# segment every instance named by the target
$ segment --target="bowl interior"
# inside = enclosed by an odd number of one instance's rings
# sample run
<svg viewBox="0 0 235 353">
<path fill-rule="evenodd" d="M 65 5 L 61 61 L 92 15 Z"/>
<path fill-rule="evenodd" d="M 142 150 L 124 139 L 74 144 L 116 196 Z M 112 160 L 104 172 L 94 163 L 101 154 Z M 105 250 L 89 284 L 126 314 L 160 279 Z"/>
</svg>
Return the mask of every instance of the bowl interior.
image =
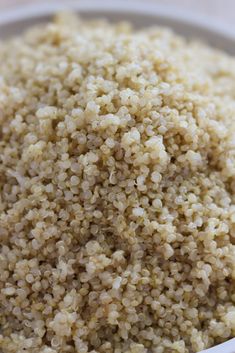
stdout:
<svg viewBox="0 0 235 353">
<path fill-rule="evenodd" d="M 112 22 L 125 21 L 130 21 L 137 28 L 153 26 L 154 25 L 170 27 L 178 33 L 189 38 L 198 38 L 219 49 L 224 50 L 231 55 L 235 55 L 235 28 L 230 28 L 211 19 L 199 17 L 191 13 L 179 11 L 180 10 L 164 7 L 154 6 L 153 2 L 147 4 L 136 2 L 134 7 L 132 2 L 120 0 L 120 2 L 105 1 L 101 2 L 87 0 L 87 2 L 76 3 L 71 3 L 71 6 L 66 5 L 66 10 L 68 7 L 78 12 L 82 17 L 90 19 L 93 18 L 105 18 Z M 0 38 L 3 39 L 16 35 L 33 25 L 49 21 L 54 13 L 65 8 L 59 4 L 50 4 L 39 4 L 20 8 L 0 14 Z"/>
</svg>

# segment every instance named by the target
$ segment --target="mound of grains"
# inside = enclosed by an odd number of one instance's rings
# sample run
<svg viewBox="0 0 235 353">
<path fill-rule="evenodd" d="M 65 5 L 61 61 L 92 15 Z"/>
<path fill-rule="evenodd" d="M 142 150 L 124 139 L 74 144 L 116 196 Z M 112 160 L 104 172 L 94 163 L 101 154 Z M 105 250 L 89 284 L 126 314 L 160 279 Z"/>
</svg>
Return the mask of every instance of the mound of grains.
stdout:
<svg viewBox="0 0 235 353">
<path fill-rule="evenodd" d="M 0 44 L 0 312 L 0 352 L 7 353 L 181 353 L 197 352 L 233 337 L 235 332 L 235 59 L 199 43 L 189 42 L 165 29 L 157 28 L 135 31 L 127 24 L 112 25 L 101 21 L 85 22 L 70 15 L 59 15 L 53 23 L 32 29 L 22 36 Z"/>
</svg>

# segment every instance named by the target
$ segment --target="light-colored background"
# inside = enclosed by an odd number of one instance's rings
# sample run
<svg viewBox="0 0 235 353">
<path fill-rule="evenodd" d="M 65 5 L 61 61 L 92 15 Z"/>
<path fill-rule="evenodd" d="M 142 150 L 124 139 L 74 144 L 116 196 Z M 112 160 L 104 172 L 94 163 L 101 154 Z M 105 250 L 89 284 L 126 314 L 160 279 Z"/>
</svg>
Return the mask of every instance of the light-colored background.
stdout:
<svg viewBox="0 0 235 353">
<path fill-rule="evenodd" d="M 149 1 L 154 2 L 162 4 L 176 7 L 189 10 L 197 13 L 214 17 L 218 19 L 219 21 L 229 23 L 235 26 L 235 0 L 146 0 Z M 0 11 L 6 8 L 9 8 L 13 6 L 18 6 L 21 4 L 39 2 L 41 3 L 45 0 L 0 0 Z M 57 3 L 61 1 L 67 1 L 65 0 L 48 0 L 46 1 L 56 1 Z M 134 2 L 136 0 L 125 0 L 130 2 L 130 1 Z M 73 0 L 76 1 L 87 1 L 85 0 Z M 119 1 L 117 0 L 109 0 L 112 1 Z"/>
</svg>

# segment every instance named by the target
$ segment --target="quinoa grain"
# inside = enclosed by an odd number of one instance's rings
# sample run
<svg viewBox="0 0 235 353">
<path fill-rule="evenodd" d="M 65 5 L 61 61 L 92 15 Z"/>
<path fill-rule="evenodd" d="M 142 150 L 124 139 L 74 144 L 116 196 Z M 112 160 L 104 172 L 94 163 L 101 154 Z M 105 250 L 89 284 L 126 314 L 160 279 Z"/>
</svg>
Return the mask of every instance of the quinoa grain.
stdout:
<svg viewBox="0 0 235 353">
<path fill-rule="evenodd" d="M 151 353 L 193 353 L 222 342 L 235 335 L 235 241 L 235 144 L 235 59 L 197 42 L 188 42 L 167 29 L 155 28 L 136 31 L 126 24 L 113 25 L 100 21 L 86 22 L 72 15 L 58 15 L 52 23 L 31 29 L 22 36 L 0 43 L 0 237 L 0 351 L 4 353 Z"/>
</svg>

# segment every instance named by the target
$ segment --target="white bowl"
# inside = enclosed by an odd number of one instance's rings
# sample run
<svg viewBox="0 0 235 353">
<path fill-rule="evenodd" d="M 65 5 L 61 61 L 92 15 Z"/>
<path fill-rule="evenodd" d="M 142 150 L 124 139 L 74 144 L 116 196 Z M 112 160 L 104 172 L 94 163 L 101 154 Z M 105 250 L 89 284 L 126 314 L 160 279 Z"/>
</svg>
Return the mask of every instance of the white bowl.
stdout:
<svg viewBox="0 0 235 353">
<path fill-rule="evenodd" d="M 88 0 L 84 1 L 59 3 L 58 2 L 42 3 L 24 6 L 6 11 L 0 12 L 0 40 L 17 34 L 32 25 L 48 21 L 56 11 L 64 9 L 73 9 L 80 12 L 83 17 L 89 18 L 100 17 L 107 18 L 111 21 L 127 20 L 133 23 L 137 27 L 144 27 L 156 24 L 170 27 L 180 34 L 186 37 L 195 37 L 200 39 L 219 49 L 224 50 L 228 53 L 235 56 L 235 27 L 231 27 L 225 24 L 222 24 L 213 19 L 183 11 L 181 9 L 157 5 L 151 2 L 132 0 L 120 0 L 116 1 L 108 0 L 99 1 L 95 0 Z M 200 353 L 235 353 L 235 338 L 224 343 L 204 351 Z"/>
</svg>

